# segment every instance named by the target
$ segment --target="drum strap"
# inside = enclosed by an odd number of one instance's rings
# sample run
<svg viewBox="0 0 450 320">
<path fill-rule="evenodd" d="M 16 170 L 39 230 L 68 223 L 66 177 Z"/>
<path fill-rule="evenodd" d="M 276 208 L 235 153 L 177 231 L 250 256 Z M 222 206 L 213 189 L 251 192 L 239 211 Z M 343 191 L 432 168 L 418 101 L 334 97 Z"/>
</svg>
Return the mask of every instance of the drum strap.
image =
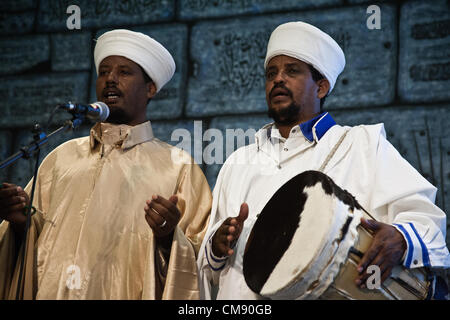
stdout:
<svg viewBox="0 0 450 320">
<path fill-rule="evenodd" d="M 343 141 L 345 137 L 350 130 L 346 130 L 335 145 L 330 152 L 318 170 L 318 171 L 323 172 L 325 168 L 336 152 L 339 147 Z"/>
<path fill-rule="evenodd" d="M 339 147 L 342 143 L 350 129 L 347 129 L 342 135 L 338 141 L 332 149 L 322 164 L 318 170 L 318 171 L 323 172 L 325 168 L 336 152 Z M 370 213 L 363 208 L 361 209 L 373 220 L 377 221 Z"/>
</svg>

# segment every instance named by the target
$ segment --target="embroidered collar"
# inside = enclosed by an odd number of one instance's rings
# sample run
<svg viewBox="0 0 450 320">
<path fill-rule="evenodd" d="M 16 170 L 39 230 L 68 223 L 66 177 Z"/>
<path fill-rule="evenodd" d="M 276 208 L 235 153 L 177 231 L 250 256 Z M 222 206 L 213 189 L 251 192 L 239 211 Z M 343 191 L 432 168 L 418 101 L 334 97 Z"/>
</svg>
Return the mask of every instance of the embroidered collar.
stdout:
<svg viewBox="0 0 450 320">
<path fill-rule="evenodd" d="M 144 142 L 149 141 L 153 139 L 153 133 L 150 121 L 148 121 L 141 124 L 135 126 L 119 125 L 110 124 L 102 123 L 96 123 L 90 131 L 90 145 L 91 149 L 95 147 L 97 143 L 103 143 L 119 145 L 123 149 L 127 149 Z M 108 141 L 104 140 L 102 136 L 104 130 L 109 130 Z"/>
</svg>

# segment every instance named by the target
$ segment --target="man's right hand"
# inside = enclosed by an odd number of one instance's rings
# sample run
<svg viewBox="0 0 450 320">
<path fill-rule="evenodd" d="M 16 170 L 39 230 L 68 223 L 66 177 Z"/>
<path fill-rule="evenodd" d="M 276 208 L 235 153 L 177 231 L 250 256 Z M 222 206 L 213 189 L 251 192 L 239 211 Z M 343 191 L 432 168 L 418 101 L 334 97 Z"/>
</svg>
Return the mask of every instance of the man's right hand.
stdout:
<svg viewBox="0 0 450 320">
<path fill-rule="evenodd" d="M 227 218 L 215 233 L 212 239 L 212 250 L 214 255 L 218 257 L 231 256 L 234 251 L 232 247 L 239 237 L 243 228 L 244 222 L 247 218 L 249 209 L 247 203 L 241 204 L 239 215 L 236 217 L 231 218 Z"/>
<path fill-rule="evenodd" d="M 25 228 L 26 216 L 23 212 L 24 212 L 25 207 L 29 205 L 29 198 L 26 192 L 19 186 L 12 184 L 6 183 L 0 184 L 0 219 L 6 220 L 10 222 L 12 227 L 17 231 L 19 231 Z"/>
</svg>

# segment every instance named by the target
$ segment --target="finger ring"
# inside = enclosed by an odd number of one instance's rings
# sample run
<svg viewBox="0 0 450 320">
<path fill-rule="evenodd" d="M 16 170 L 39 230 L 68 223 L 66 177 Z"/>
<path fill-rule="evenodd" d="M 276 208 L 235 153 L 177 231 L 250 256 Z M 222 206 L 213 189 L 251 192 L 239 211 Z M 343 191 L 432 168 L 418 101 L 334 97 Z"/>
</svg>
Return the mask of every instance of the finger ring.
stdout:
<svg viewBox="0 0 450 320">
<path fill-rule="evenodd" d="M 25 206 L 23 209 L 22 214 L 26 216 L 27 216 L 28 212 L 29 207 L 30 208 L 29 206 Z M 31 216 L 35 214 L 36 212 L 36 208 L 33 206 L 31 206 L 31 208 L 30 212 Z"/>
<path fill-rule="evenodd" d="M 167 223 L 167 222 L 165 219 L 164 222 L 158 227 L 163 228 Z"/>
</svg>

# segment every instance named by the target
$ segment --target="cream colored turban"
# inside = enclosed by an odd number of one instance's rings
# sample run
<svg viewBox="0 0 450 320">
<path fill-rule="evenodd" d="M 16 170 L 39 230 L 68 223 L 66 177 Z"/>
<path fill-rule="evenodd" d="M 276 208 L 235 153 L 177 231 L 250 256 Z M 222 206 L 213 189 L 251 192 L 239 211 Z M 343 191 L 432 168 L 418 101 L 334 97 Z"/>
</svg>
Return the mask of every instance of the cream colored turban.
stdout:
<svg viewBox="0 0 450 320">
<path fill-rule="evenodd" d="M 160 43 L 148 36 L 142 33 L 123 29 L 112 30 L 101 35 L 97 40 L 94 52 L 94 58 L 97 74 L 98 76 L 99 65 L 104 58 L 114 55 L 126 57 L 141 66 L 148 75 L 154 82 L 158 91 L 171 79 L 175 71 L 176 66 L 172 56 Z"/>
<path fill-rule="evenodd" d="M 333 38 L 316 27 L 303 22 L 290 22 L 278 26 L 272 33 L 269 40 L 265 61 L 264 68 L 266 68 L 270 60 L 274 57 L 280 55 L 284 55 L 292 57 L 307 63 L 311 65 L 323 75 L 330 82 L 330 88 L 328 94 L 331 92 L 339 75 L 345 67 L 345 57 L 343 51 Z"/>
</svg>

